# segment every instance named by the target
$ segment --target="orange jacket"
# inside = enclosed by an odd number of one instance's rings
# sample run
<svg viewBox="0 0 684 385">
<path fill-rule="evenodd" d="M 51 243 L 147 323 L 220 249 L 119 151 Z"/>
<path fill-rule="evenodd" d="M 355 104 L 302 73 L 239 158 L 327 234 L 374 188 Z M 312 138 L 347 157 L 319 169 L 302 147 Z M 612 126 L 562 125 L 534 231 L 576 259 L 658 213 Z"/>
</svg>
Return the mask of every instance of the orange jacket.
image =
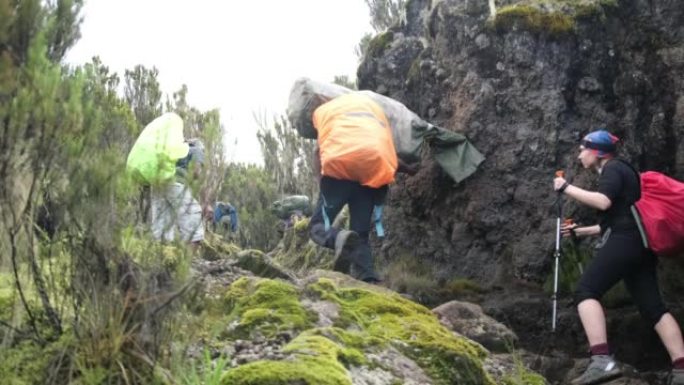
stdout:
<svg viewBox="0 0 684 385">
<path fill-rule="evenodd" d="M 350 93 L 338 97 L 318 107 L 313 114 L 313 124 L 318 132 L 322 174 L 336 179 L 351 180 L 370 187 L 377 188 L 393 182 L 398 163 L 389 123 L 381 107 L 367 96 L 357 93 Z"/>
</svg>

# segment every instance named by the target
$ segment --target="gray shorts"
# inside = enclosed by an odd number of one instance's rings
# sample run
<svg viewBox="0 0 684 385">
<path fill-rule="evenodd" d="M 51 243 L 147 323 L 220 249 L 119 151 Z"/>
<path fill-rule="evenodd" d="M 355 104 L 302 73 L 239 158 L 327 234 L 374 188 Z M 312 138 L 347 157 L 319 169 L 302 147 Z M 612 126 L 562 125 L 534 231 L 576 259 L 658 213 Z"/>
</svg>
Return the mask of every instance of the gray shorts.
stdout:
<svg viewBox="0 0 684 385">
<path fill-rule="evenodd" d="M 202 219 L 202 209 L 197 200 L 193 198 L 190 189 L 186 186 L 178 182 L 157 188 L 153 188 L 151 194 L 151 206 L 150 215 L 152 232 L 155 239 L 166 241 L 171 241 L 175 239 L 192 242 L 197 242 L 204 239 L 204 225 Z"/>
</svg>

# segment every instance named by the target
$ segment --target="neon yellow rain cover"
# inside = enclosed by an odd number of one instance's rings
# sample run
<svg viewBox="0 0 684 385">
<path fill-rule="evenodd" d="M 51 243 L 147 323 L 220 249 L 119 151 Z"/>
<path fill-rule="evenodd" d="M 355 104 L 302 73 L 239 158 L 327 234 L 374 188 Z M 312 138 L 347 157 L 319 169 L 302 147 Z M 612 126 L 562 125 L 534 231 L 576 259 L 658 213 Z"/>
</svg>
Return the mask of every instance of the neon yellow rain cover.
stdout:
<svg viewBox="0 0 684 385">
<path fill-rule="evenodd" d="M 127 169 L 135 179 L 142 183 L 157 184 L 173 179 L 175 174 L 175 165 L 177 160 L 187 156 L 189 149 L 188 144 L 184 142 L 183 131 L 183 121 L 177 114 L 170 112 L 160 116 L 148 124 L 141 133 L 132 148 L 127 159 Z"/>
</svg>

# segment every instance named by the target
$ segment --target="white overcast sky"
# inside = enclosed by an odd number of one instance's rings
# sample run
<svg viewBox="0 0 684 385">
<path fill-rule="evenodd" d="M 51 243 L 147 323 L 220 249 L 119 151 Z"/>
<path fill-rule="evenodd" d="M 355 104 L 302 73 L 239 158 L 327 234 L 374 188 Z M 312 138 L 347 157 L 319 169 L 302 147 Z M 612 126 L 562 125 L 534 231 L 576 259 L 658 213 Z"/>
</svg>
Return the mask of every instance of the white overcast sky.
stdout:
<svg viewBox="0 0 684 385">
<path fill-rule="evenodd" d="M 227 133 L 228 155 L 231 160 L 254 163 L 261 162 L 261 155 L 256 137 L 257 124 L 253 118 L 254 113 L 272 115 L 285 113 L 290 88 L 296 78 L 304 76 L 321 81 L 331 81 L 335 75 L 347 75 L 354 80 L 358 61 L 353 50 L 365 32 L 371 32 L 369 12 L 363 0 L 87 0 L 83 12 L 82 37 L 66 56 L 67 63 L 82 64 L 97 56 L 123 79 L 124 70 L 139 64 L 160 69 L 159 79 L 163 91 L 170 94 L 186 83 L 189 89 L 189 103 L 203 110 L 219 108 Z"/>
</svg>

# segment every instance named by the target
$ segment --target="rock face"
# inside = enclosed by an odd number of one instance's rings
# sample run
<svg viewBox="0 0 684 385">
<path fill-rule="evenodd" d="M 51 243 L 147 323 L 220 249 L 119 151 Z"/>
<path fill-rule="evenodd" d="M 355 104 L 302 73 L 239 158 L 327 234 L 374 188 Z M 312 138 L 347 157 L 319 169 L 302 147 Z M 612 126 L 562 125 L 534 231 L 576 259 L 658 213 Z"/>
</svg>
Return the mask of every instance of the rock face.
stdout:
<svg viewBox="0 0 684 385">
<path fill-rule="evenodd" d="M 622 155 L 643 170 L 656 169 L 684 180 L 684 8 L 679 0 L 596 0 L 574 5 L 558 1 L 497 1 L 497 18 L 492 20 L 487 0 L 412 0 L 407 3 L 406 22 L 375 38 L 358 72 L 359 87 L 391 96 L 434 123 L 466 135 L 487 158 L 477 173 L 457 186 L 425 155 L 418 175 L 403 177 L 392 187 L 386 211 L 388 234 L 382 245 L 375 243 L 377 254 L 389 262 L 395 256 L 410 254 L 432 268 L 436 282 L 456 276 L 471 279 L 496 291 L 496 298 L 484 307 L 490 314 L 502 308 L 495 318 L 512 326 L 524 343 L 539 344 L 539 330 L 548 328 L 551 306 L 546 295 L 529 301 L 531 293 L 538 293 L 550 274 L 555 228 L 555 196 L 551 188 L 554 171 L 563 168 L 576 185 L 592 188 L 597 176 L 590 170 L 581 170 L 576 158 L 578 142 L 587 131 L 604 126 L 622 138 Z M 577 354 L 587 350 L 572 307 L 561 306 L 561 325 L 567 326 L 552 340 Z M 593 213 L 570 202 L 564 202 L 564 216 L 589 224 L 594 220 Z M 619 349 L 630 349 L 634 340 L 654 340 L 648 327 L 641 325 L 631 331 L 629 342 L 616 341 Z M 667 365 L 660 349 L 644 361 L 637 355 L 627 359 L 662 367 Z"/>
</svg>

